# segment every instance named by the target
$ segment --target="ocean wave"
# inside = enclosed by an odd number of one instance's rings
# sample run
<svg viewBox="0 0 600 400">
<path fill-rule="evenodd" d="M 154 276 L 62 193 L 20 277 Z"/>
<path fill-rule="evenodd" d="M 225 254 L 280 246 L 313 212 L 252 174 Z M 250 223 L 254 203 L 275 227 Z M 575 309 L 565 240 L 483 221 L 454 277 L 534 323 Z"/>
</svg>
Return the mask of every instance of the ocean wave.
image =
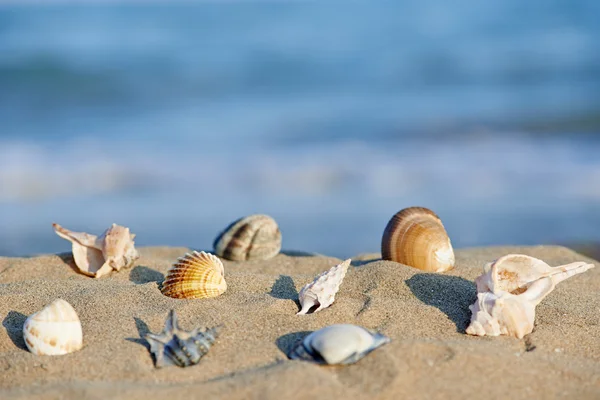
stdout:
<svg viewBox="0 0 600 400">
<path fill-rule="evenodd" d="M 37 144 L 29 142 L 9 141 L 0 142 L 0 200 L 6 202 L 75 196 L 89 196 L 136 191 L 152 194 L 185 187 L 187 192 L 192 194 L 203 190 L 198 181 L 231 195 L 265 192 L 277 196 L 316 196 L 346 193 L 362 196 L 408 196 L 412 193 L 434 194 L 447 192 L 449 199 L 501 199 L 518 192 L 526 201 L 535 201 L 547 196 L 593 199 L 600 199 L 600 192 L 592 189 L 600 186 L 600 143 L 582 136 L 578 141 L 570 137 L 532 138 L 498 134 L 496 138 L 479 138 L 457 139 L 437 142 L 410 140 L 384 144 L 356 140 L 317 146 L 263 147 L 234 149 L 211 152 L 209 148 L 203 148 L 201 138 L 193 148 L 166 142 L 144 146 L 141 142 L 112 139 L 106 143 L 98 140 L 79 140 L 58 144 Z"/>
</svg>

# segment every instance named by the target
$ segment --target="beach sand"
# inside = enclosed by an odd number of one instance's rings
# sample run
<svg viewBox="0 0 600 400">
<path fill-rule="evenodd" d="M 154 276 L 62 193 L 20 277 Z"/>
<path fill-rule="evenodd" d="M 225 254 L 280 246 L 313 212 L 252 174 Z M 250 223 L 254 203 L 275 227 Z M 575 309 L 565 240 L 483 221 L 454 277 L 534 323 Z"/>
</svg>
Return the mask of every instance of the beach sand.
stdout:
<svg viewBox="0 0 600 400">
<path fill-rule="evenodd" d="M 215 398 L 232 399 L 368 399 L 443 399 L 464 397 L 525 399 L 538 398 L 600 399 L 600 266 L 561 283 L 537 308 L 535 331 L 521 340 L 510 337 L 475 337 L 464 334 L 471 316 L 467 307 L 475 301 L 475 280 L 484 264 L 508 253 L 523 253 L 542 259 L 553 266 L 590 259 L 564 247 L 540 246 L 536 247 L 494 247 L 456 250 L 457 264 L 453 271 L 443 274 L 426 273 L 397 263 L 380 260 L 378 254 L 356 256 L 332 307 L 317 313 L 298 317 L 297 291 L 317 274 L 342 261 L 335 258 L 299 252 L 285 252 L 268 261 L 224 262 L 228 289 L 221 297 L 198 300 L 178 300 L 163 296 L 157 286 L 175 259 L 190 250 L 185 248 L 140 248 L 142 256 L 133 267 L 97 280 L 76 273 L 70 254 L 0 259 L 0 398 L 5 399 L 54 398 L 93 399 Z M 352 323 L 387 334 L 393 340 L 350 367 L 322 366 L 287 359 L 286 353 L 305 334 L 334 323 Z M 58 297 L 67 300 L 79 314 L 84 331 L 84 348 L 65 356 L 35 356 L 27 351 L 21 333 L 25 319 Z M 176 310 L 183 329 L 224 324 L 221 336 L 198 366 L 156 369 L 147 344 L 141 337 L 148 332 L 160 332 L 170 309 Z"/>
</svg>

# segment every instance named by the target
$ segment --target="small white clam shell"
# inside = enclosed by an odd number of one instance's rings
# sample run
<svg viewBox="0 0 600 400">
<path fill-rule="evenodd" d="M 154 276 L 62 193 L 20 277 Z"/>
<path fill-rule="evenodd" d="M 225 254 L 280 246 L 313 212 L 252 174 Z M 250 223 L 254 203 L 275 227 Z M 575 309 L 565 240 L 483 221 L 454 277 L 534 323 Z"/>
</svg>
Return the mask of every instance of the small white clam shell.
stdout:
<svg viewBox="0 0 600 400">
<path fill-rule="evenodd" d="M 288 356 L 291 359 L 299 359 L 320 364 L 351 364 L 356 362 L 377 348 L 385 344 L 390 342 L 390 338 L 378 333 L 373 333 L 359 326 L 348 324 L 338 324 L 329 326 L 313 332 L 303 339 L 301 343 L 292 350 Z"/>
<path fill-rule="evenodd" d="M 312 308 L 317 307 L 313 312 L 317 312 L 328 307 L 335 301 L 335 297 L 350 265 L 351 259 L 348 259 L 343 262 L 322 273 L 315 278 L 314 281 L 304 286 L 299 293 L 299 301 L 301 305 L 301 309 L 296 315 L 307 314 Z"/>
<path fill-rule="evenodd" d="M 23 329 L 23 334 L 26 345 L 30 352 L 37 355 L 63 355 L 81 349 L 83 344 L 81 323 L 73 307 L 66 301 L 61 299 L 57 299 L 38 312 L 31 315 L 25 322 Z"/>
</svg>

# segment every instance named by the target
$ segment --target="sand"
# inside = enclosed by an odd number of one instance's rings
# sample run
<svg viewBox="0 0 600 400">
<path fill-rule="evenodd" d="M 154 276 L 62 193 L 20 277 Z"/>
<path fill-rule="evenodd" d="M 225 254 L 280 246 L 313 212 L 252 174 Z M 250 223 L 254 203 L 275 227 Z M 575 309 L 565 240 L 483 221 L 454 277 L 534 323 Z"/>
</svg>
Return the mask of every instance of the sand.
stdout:
<svg viewBox="0 0 600 400">
<path fill-rule="evenodd" d="M 298 252 L 285 252 L 268 261 L 244 262 L 224 262 L 229 290 L 217 299 L 179 300 L 163 297 L 157 286 L 174 260 L 190 249 L 182 248 L 140 248 L 142 256 L 134 267 L 97 280 L 76 273 L 70 254 L 50 255 L 27 258 L 0 258 L 0 391 L 0 399 L 60 398 L 121 399 L 188 398 L 259 399 L 361 399 L 442 399 L 466 397 L 526 399 L 539 398 L 600 399 L 600 263 L 592 270 L 565 281 L 538 306 L 534 332 L 521 340 L 509 337 L 475 337 L 464 334 L 471 315 L 468 307 L 475 299 L 474 279 L 485 263 L 509 253 L 522 253 L 543 259 L 552 266 L 589 259 L 562 246 L 469 248 L 456 251 L 457 269 L 445 274 L 426 273 L 392 262 L 379 260 L 377 254 L 356 256 L 332 307 L 315 314 L 298 317 L 297 291 L 319 273 L 341 261 L 334 258 Z M 351 323 L 380 331 L 393 340 L 352 366 L 325 367 L 287 359 L 286 352 L 307 333 L 334 323 Z M 63 298 L 73 305 L 80 317 L 84 334 L 84 349 L 64 356 L 35 356 L 27 351 L 21 333 L 25 318 L 57 298 Z M 176 309 L 183 329 L 224 324 L 221 337 L 199 365 L 183 369 L 175 367 L 156 369 L 143 334 L 161 331 L 169 309 Z"/>
</svg>

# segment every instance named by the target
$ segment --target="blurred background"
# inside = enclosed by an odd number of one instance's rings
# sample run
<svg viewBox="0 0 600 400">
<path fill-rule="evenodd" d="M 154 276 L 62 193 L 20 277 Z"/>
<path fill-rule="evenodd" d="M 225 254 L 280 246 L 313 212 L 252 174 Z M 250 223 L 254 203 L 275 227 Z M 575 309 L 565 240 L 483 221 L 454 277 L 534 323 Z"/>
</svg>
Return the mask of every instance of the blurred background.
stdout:
<svg viewBox="0 0 600 400">
<path fill-rule="evenodd" d="M 268 213 L 280 223 L 284 249 L 311 251 L 342 257 L 379 250 L 382 231 L 393 214 L 405 207 L 416 205 L 432 208 L 442 219 L 455 247 L 510 244 L 600 243 L 600 2 L 596 0 L 412 1 L 216 1 L 179 3 L 99 2 L 14 4 L 0 1 L 0 256 L 70 251 L 70 244 L 53 234 L 52 221 L 71 229 L 99 234 L 113 222 L 131 227 L 138 245 L 168 245 L 209 249 L 216 234 L 233 220 L 251 213 Z"/>
</svg>

